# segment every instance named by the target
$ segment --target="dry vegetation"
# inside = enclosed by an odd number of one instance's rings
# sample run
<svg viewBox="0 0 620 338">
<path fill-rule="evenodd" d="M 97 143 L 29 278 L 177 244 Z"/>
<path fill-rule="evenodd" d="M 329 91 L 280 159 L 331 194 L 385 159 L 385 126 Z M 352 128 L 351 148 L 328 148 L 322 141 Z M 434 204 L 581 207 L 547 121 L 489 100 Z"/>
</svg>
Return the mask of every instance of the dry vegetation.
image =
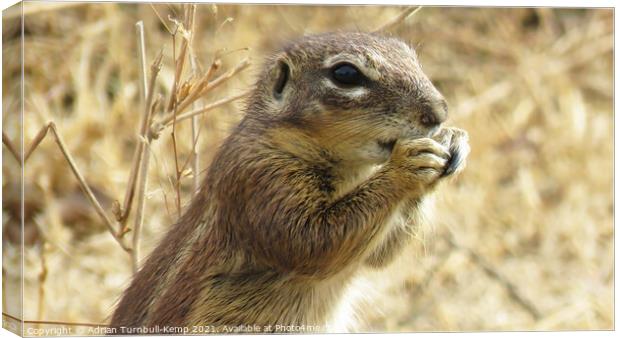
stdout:
<svg viewBox="0 0 620 338">
<path fill-rule="evenodd" d="M 417 47 L 424 69 L 450 102 L 450 124 L 469 130 L 472 150 L 466 171 L 437 195 L 437 217 L 431 230 L 422 232 L 403 258 L 386 273 L 369 276 L 378 291 L 373 305 L 362 311 L 366 331 L 548 330 L 613 328 L 613 74 L 613 14 L 612 10 L 534 9 L 425 8 L 389 31 Z M 153 91 L 164 95 L 153 119 L 164 119 L 175 76 L 171 18 L 183 19 L 181 6 L 118 4 L 29 5 L 25 22 L 25 143 L 29 143 L 46 123 L 53 120 L 78 166 L 110 219 L 115 200 L 123 203 L 144 110 L 135 23 L 144 20 L 147 68 L 163 49 L 162 66 Z M 103 323 L 132 274 L 131 258 L 115 241 L 83 193 L 50 134 L 28 160 L 25 170 L 26 182 L 24 319 Z M 336 30 L 371 30 L 397 17 L 401 7 L 200 6 L 196 10 L 193 39 L 188 55 L 196 55 L 195 64 L 187 60 L 180 74 L 193 85 L 180 90 L 195 91 L 199 74 L 207 74 L 215 59 L 222 61 L 211 80 L 240 65 L 246 57 L 252 59 L 252 66 L 227 80 L 187 109 L 194 109 L 244 92 L 250 87 L 262 57 L 285 40 L 306 33 Z M 143 257 L 172 222 L 191 197 L 195 171 L 192 161 L 192 123 L 189 119 L 176 124 L 174 142 L 170 127 L 152 141 L 141 245 Z M 19 314 L 14 294 L 19 280 L 17 165 L 5 146 L 3 168 L 3 268 L 4 286 L 3 313 Z M 3 39 L 3 129 L 11 140 L 18 140 L 18 97 L 10 95 L 19 87 L 19 32 L 5 12 Z M 198 178 L 209 163 L 214 150 L 241 116 L 239 101 L 215 108 L 197 118 Z M 182 39 L 177 33 L 175 57 L 182 53 Z M 131 232 L 124 238 L 131 245 Z M 133 213 L 127 225 L 133 228 Z"/>
</svg>

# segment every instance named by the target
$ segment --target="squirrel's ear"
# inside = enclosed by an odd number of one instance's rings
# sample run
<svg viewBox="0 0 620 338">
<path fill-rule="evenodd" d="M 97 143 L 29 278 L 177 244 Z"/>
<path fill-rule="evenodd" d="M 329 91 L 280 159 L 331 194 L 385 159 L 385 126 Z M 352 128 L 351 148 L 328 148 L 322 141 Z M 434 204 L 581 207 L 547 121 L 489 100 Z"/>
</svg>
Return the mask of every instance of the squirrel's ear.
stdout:
<svg viewBox="0 0 620 338">
<path fill-rule="evenodd" d="M 287 86 L 289 82 L 291 75 L 291 69 L 289 60 L 285 57 L 287 56 L 283 54 L 277 56 L 276 59 L 274 68 L 272 70 L 273 88 L 273 96 L 278 100 L 283 97 L 283 93 Z"/>
</svg>

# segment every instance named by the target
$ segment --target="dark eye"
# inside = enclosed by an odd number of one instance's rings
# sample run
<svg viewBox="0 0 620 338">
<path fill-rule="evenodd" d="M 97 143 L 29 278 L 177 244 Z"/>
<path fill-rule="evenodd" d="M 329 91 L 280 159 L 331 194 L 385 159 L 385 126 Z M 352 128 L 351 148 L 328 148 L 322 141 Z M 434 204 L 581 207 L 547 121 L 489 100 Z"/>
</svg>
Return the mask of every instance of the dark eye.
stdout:
<svg viewBox="0 0 620 338">
<path fill-rule="evenodd" d="M 332 69 L 332 77 L 334 81 L 338 84 L 350 86 L 356 86 L 363 85 L 366 81 L 366 77 L 353 65 L 348 63 L 345 63 L 334 66 Z"/>
</svg>

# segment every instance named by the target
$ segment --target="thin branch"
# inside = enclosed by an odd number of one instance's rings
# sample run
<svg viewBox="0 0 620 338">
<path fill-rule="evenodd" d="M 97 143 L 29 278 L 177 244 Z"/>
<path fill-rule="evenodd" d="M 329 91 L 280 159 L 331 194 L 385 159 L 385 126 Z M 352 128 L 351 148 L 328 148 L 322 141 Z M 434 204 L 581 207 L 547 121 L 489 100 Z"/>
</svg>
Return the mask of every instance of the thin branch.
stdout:
<svg viewBox="0 0 620 338">
<path fill-rule="evenodd" d="M 2 135 L 2 143 L 6 146 L 8 150 L 12 155 L 20 164 L 21 166 L 21 157 L 10 139 L 3 130 Z"/>
<path fill-rule="evenodd" d="M 177 101 L 177 106 L 182 104 L 184 108 L 195 101 L 200 97 L 203 90 L 208 84 L 215 72 L 221 66 L 221 62 L 217 57 L 213 62 L 205 75 L 201 79 L 197 81 L 197 85 L 194 86 L 191 91 L 178 102 Z M 183 110 L 179 109 L 175 111 L 178 112 L 177 113 Z M 169 118 L 173 120 L 173 117 Z"/>
<path fill-rule="evenodd" d="M 129 213 L 132 205 L 135 188 L 137 172 L 143 150 L 142 144 L 139 141 L 133 153 L 132 164 L 130 174 L 128 181 L 122 208 L 118 207 L 120 205 L 115 202 L 115 215 L 121 226 L 121 236 L 127 231 L 126 224 Z M 147 93 L 153 91 L 152 87 L 147 88 L 147 81 L 146 58 L 144 31 L 144 26 L 142 21 L 138 21 L 136 24 L 136 28 L 140 76 L 141 103 L 144 105 L 146 101 Z M 144 124 L 146 123 L 144 113 L 141 117 L 141 132 Z"/>
<path fill-rule="evenodd" d="M 123 208 L 121 211 L 121 224 L 122 226 L 121 235 L 127 232 L 127 221 L 131 208 L 135 191 L 138 172 L 139 168 L 144 157 L 144 144 L 139 141 L 135 151 L 127 189 Z M 150 128 L 151 120 L 151 116 L 150 115 L 157 75 L 158 75 L 160 70 L 163 56 L 163 51 L 161 50 L 151 65 L 150 69 L 151 73 L 146 93 L 147 95 L 141 123 L 139 138 L 145 139 Z"/>
<path fill-rule="evenodd" d="M 204 113 L 218 107 L 241 98 L 248 95 L 252 91 L 248 90 L 238 94 L 230 96 L 206 105 L 202 108 L 181 114 L 176 117 L 176 121 L 179 122 L 193 117 Z M 160 121 L 158 125 L 165 126 L 170 126 L 175 117 L 169 116 Z"/>
<path fill-rule="evenodd" d="M 177 104 L 177 90 L 178 86 L 183 70 L 185 62 L 185 58 L 187 53 L 189 42 L 190 37 L 188 35 L 187 28 L 180 23 L 175 20 L 177 26 L 175 32 L 179 32 L 179 28 L 182 36 L 181 49 L 179 57 L 175 57 L 175 73 L 174 80 L 171 91 L 169 100 L 166 111 L 172 111 Z M 185 24 L 191 27 L 193 16 L 194 11 L 195 13 L 195 5 L 186 7 L 185 14 Z M 176 34 L 173 34 L 173 41 L 177 40 L 176 39 Z"/>
<path fill-rule="evenodd" d="M 175 189 L 176 195 L 176 204 L 178 217 L 182 216 L 181 215 L 181 207 L 180 184 L 180 176 L 178 159 L 178 155 L 176 139 L 176 133 L 175 135 L 176 128 L 177 106 L 175 106 L 174 111 L 172 115 L 172 128 L 171 135 L 173 151 L 175 168 L 175 180 L 173 185 Z"/>
<path fill-rule="evenodd" d="M 203 88 L 203 93 L 211 90 L 217 87 L 226 81 L 245 69 L 251 65 L 250 59 L 244 59 L 232 69 L 210 82 L 208 84 L 204 90 Z"/>
<path fill-rule="evenodd" d="M 199 130 L 198 121 L 198 116 L 193 116 L 191 119 L 191 131 L 193 144 L 192 147 L 192 163 L 193 181 L 194 193 L 199 189 L 199 178 L 198 173 L 200 169 L 200 163 L 198 139 Z M 196 56 L 193 51 L 193 43 L 195 36 L 195 17 L 197 8 L 194 4 L 194 9 L 192 13 L 193 17 L 191 19 L 190 32 L 191 32 L 189 45 L 190 53 L 190 64 L 194 76 L 198 77 L 199 74 Z M 202 103 L 200 99 L 195 101 L 193 108 Z"/>
<path fill-rule="evenodd" d="M 175 60 L 176 68 L 174 80 L 168 104 L 167 111 L 172 111 L 175 106 L 176 106 L 177 102 L 177 90 L 181 72 L 183 71 L 184 61 L 187 50 L 187 43 L 185 39 L 184 39 L 181 46 L 181 51 L 179 57 Z"/>
<path fill-rule="evenodd" d="M 225 56 L 231 55 L 231 54 L 243 51 L 248 51 L 251 49 L 248 47 L 242 47 L 230 50 L 229 50 L 225 48 L 219 49 L 215 52 L 215 56 L 219 59 Z"/>
<path fill-rule="evenodd" d="M 209 91 L 217 87 L 243 70 L 249 67 L 250 63 L 249 59 L 244 59 L 234 68 L 223 74 L 214 80 L 208 83 L 202 90 L 198 90 L 194 92 L 186 98 L 183 102 L 179 104 L 177 111 L 182 112 L 194 101 L 199 97 L 205 95 Z"/>
<path fill-rule="evenodd" d="M 172 117 L 173 118 L 172 123 L 172 129 L 171 134 L 173 150 L 175 166 L 175 180 L 174 185 L 176 193 L 176 201 L 177 211 L 179 218 L 181 215 L 181 204 L 180 187 L 180 183 L 181 173 L 179 167 L 178 153 L 177 148 L 176 135 L 175 130 L 176 132 L 176 120 L 177 112 L 175 106 L 175 110 Z"/>
<path fill-rule="evenodd" d="M 138 203 L 137 207 L 132 240 L 132 268 L 134 273 L 137 273 L 138 268 L 140 249 L 140 239 L 141 231 L 144 220 L 144 212 L 146 199 L 145 197 L 148 180 L 148 171 L 150 159 L 150 138 L 146 138 L 141 140 L 143 143 L 143 158 L 141 162 L 141 166 L 138 174 L 139 180 L 137 195 L 137 199 Z M 147 117 L 149 123 L 163 98 L 160 94 L 151 107 L 150 112 Z"/>
<path fill-rule="evenodd" d="M 180 200 L 179 177 L 178 156 L 177 149 L 175 132 L 176 126 L 176 118 L 178 110 L 178 103 L 170 107 L 176 94 L 176 83 L 178 82 L 177 73 L 175 70 L 175 76 L 172 88 L 170 95 L 169 107 L 174 108 L 172 115 L 173 121 L 171 135 L 173 150 L 175 165 L 175 174 L 176 180 L 174 185 L 176 192 L 177 211 L 179 218 L 181 214 Z M 176 51 L 176 34 L 172 34 L 173 44 L 173 58 L 175 62 L 177 62 Z M 177 22 L 175 33 L 179 26 Z"/>
<path fill-rule="evenodd" d="M 194 175 L 193 180 L 194 193 L 198 190 L 199 186 L 199 178 L 197 174 L 199 172 L 200 164 L 199 150 L 198 139 L 198 133 L 199 128 L 198 121 L 198 116 L 196 115 L 191 118 L 191 135 L 193 143 L 192 150 L 192 171 Z M 194 105 L 195 108 L 199 103 L 198 101 Z M 195 66 L 195 61 L 191 63 Z"/>
<path fill-rule="evenodd" d="M 170 28 L 154 6 L 153 4 L 150 4 L 151 7 L 154 12 L 166 29 L 170 34 L 173 34 L 172 30 Z"/>
<path fill-rule="evenodd" d="M 144 105 L 147 95 L 147 76 L 146 53 L 145 41 L 144 30 L 144 24 L 142 19 L 135 24 L 136 28 L 138 51 L 138 55 L 140 70 L 140 80 L 141 100 Z"/>
<path fill-rule="evenodd" d="M 163 56 L 163 50 L 159 54 L 151 65 L 150 70 L 150 80 L 148 88 L 140 134 L 139 148 L 141 149 L 139 160 L 139 168 L 136 172 L 135 176 L 141 180 L 138 186 L 138 204 L 132 240 L 132 270 L 135 274 L 138 270 L 139 256 L 139 245 L 145 200 L 145 192 L 146 188 L 150 155 L 150 150 L 148 142 L 150 133 L 147 133 L 152 122 L 152 117 L 161 100 L 160 96 L 153 102 L 154 90 L 157 77 L 161 69 L 161 64 Z M 130 211 L 127 208 L 127 213 Z"/>
<path fill-rule="evenodd" d="M 193 151 L 188 157 L 183 165 L 180 170 L 182 172 L 184 172 L 189 162 L 193 160 L 194 156 L 198 156 Z M 200 136 L 201 129 L 199 128 L 197 131 L 196 137 L 193 137 L 192 145 L 192 149 L 196 149 L 199 136 Z M 193 173 L 198 173 L 194 171 Z"/>
<path fill-rule="evenodd" d="M 215 73 L 221 66 L 221 62 L 220 58 L 216 56 L 213 61 L 206 74 L 204 77 L 204 82 L 206 83 L 210 82 L 212 78 Z"/>
<path fill-rule="evenodd" d="M 35 137 L 28 150 L 25 156 L 24 163 L 25 163 L 34 150 L 46 136 L 48 131 L 51 131 L 57 144 L 68 163 L 71 169 L 78 181 L 81 188 L 86 195 L 90 203 L 91 203 L 113 237 L 125 251 L 129 252 L 132 250 L 124 244 L 120 236 L 114 231 L 114 222 L 110 219 L 97 199 L 78 168 L 73 158 L 58 131 L 54 122 L 50 122 L 41 129 Z"/>
<path fill-rule="evenodd" d="M 516 286 L 506 278 L 499 273 L 495 268 L 485 261 L 483 257 L 473 250 L 462 246 L 455 242 L 451 235 L 447 235 L 446 238 L 448 242 L 452 247 L 466 252 L 472 261 L 480 267 L 491 279 L 495 280 L 506 289 L 510 298 L 518 304 L 536 320 L 540 320 L 541 315 L 536 306 L 520 294 Z"/>
<path fill-rule="evenodd" d="M 168 3 L 166 4 L 174 17 L 178 17 L 178 14 L 174 6 L 173 5 L 173 4 Z M 170 15 L 168 16 L 169 18 L 170 20 Z"/>
<path fill-rule="evenodd" d="M 181 55 L 175 59 L 176 67 L 175 77 L 167 110 L 172 112 L 172 119 L 173 119 L 171 135 L 174 156 L 176 180 L 174 185 L 176 192 L 177 211 L 180 218 L 181 212 L 181 194 L 180 190 L 181 178 L 181 173 L 179 165 L 179 160 L 178 147 L 176 135 L 176 129 L 177 123 L 176 118 L 179 112 L 182 111 L 179 107 L 179 102 L 177 102 L 177 92 L 178 83 L 181 77 L 186 54 L 191 37 L 185 27 L 176 21 L 177 29 L 181 27 L 181 32 L 183 37 L 181 49 Z M 184 14 L 185 25 L 190 26 L 192 25 L 193 14 L 195 11 L 195 6 L 186 6 Z"/>
<path fill-rule="evenodd" d="M 173 130 L 171 133 L 173 150 L 175 162 L 175 177 L 174 186 L 176 194 L 176 201 L 177 213 L 180 218 L 181 212 L 181 207 L 180 184 L 180 176 L 177 150 L 175 133 L 174 132 L 175 125 L 173 122 Z"/>
<path fill-rule="evenodd" d="M 49 123 L 48 125 L 43 127 L 39 131 L 35 136 L 30 144 L 30 145 L 26 150 L 24 155 L 23 162 L 25 164 L 34 150 L 37 148 L 40 143 L 45 137 L 50 127 Z"/>
<path fill-rule="evenodd" d="M 397 16 L 391 20 L 383 24 L 375 29 L 372 33 L 376 33 L 383 32 L 389 30 L 398 25 L 404 21 L 409 17 L 412 16 L 422 9 L 422 5 L 417 7 L 410 7 L 406 9 Z"/>
<path fill-rule="evenodd" d="M 234 21 L 235 20 L 231 17 L 227 17 L 220 25 L 216 30 L 214 34 L 216 37 L 224 27 L 227 24 Z"/>
</svg>

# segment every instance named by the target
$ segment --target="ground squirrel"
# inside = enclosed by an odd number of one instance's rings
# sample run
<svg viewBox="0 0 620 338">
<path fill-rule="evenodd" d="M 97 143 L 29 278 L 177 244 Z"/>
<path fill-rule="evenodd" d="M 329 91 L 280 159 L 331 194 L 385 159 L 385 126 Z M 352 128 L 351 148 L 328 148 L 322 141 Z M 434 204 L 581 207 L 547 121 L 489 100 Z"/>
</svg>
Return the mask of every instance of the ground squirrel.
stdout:
<svg viewBox="0 0 620 338">
<path fill-rule="evenodd" d="M 246 104 L 245 116 L 219 149 L 198 192 L 182 217 L 170 229 L 139 271 L 124 294 L 112 318 L 110 327 L 201 327 L 189 333 L 223 332 L 244 325 L 266 331 L 286 332 L 286 328 L 333 331 L 332 320 L 343 294 L 359 271 L 368 268 L 382 268 L 391 261 L 407 242 L 424 198 L 440 181 L 462 169 L 469 148 L 465 131 L 439 126 L 447 117 L 446 101 L 421 70 L 415 51 L 400 40 L 375 34 L 342 32 L 307 36 L 288 44 L 278 53 L 268 59 Z"/>
</svg>

